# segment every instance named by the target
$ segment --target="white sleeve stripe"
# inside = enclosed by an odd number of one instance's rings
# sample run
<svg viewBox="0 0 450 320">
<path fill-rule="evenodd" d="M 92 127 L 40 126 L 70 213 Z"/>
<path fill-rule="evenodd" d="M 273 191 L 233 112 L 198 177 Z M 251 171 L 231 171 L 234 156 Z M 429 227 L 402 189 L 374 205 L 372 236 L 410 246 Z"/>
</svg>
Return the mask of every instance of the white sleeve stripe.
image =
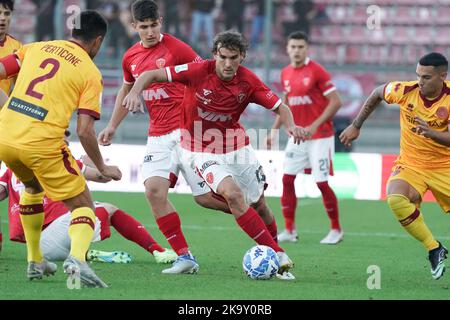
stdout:
<svg viewBox="0 0 450 320">
<path fill-rule="evenodd" d="M 269 110 L 273 110 L 272 111 L 276 109 L 280 106 L 282 102 L 280 98 L 276 103 L 272 109 Z"/>
<path fill-rule="evenodd" d="M 167 67 L 165 68 L 168 80 L 168 82 L 172 82 L 172 77 L 171 72 L 169 67 Z"/>
<path fill-rule="evenodd" d="M 125 80 L 125 79 L 124 77 L 123 82 L 126 84 L 134 84 L 134 82 L 129 82 Z"/>
<path fill-rule="evenodd" d="M 336 87 L 332 86 L 334 87 L 332 87 L 324 92 L 323 91 L 323 96 L 325 96 L 332 92 L 336 90 Z"/>
</svg>

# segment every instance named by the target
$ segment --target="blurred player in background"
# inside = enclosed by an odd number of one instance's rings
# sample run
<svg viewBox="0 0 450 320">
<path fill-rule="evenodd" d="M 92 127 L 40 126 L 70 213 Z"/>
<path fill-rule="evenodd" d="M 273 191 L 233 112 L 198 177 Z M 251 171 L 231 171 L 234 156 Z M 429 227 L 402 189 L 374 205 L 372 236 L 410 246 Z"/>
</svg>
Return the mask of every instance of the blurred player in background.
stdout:
<svg viewBox="0 0 450 320">
<path fill-rule="evenodd" d="M 196 202 L 205 207 L 229 212 L 227 204 L 222 200 L 213 196 L 211 190 L 192 168 L 180 160 L 180 122 L 181 106 L 184 97 L 185 85 L 180 83 L 166 83 L 164 84 L 152 84 L 145 88 L 143 96 L 150 118 L 147 148 L 142 170 L 146 196 L 152 208 L 152 212 L 161 231 L 167 238 L 175 230 L 181 228 L 180 218 L 175 208 L 168 199 L 169 188 L 174 187 L 180 170 L 190 186 Z M 117 96 L 114 110 L 108 125 L 98 136 L 98 142 L 103 145 L 110 145 L 118 126 L 127 115 L 129 111 L 122 106 L 124 97 L 130 92 L 137 77 L 145 71 L 159 69 L 169 66 L 201 61 L 200 57 L 188 45 L 167 33 L 161 33 L 162 21 L 158 7 L 153 0 L 137 0 L 132 6 L 133 25 L 138 33 L 141 40 L 128 50 L 124 55 L 122 64 L 124 77 L 124 82 Z M 180 249 L 173 248 L 179 255 L 184 253 L 184 248 Z"/>
<path fill-rule="evenodd" d="M 436 240 L 425 223 L 423 215 L 420 210 L 420 204 L 427 189 L 431 191 L 444 212 L 450 213 L 450 82 L 446 80 L 448 68 L 448 61 L 441 53 L 429 53 L 420 59 L 416 69 L 417 81 L 396 81 L 388 83 L 375 89 L 366 101 L 360 112 L 351 125 L 346 128 L 340 136 L 341 142 L 348 147 L 359 136 L 362 125 L 373 111 L 383 100 L 390 104 L 398 104 L 400 108 L 400 127 L 401 131 L 400 154 L 395 163 L 387 185 L 387 201 L 391 210 L 407 232 L 423 244 L 428 252 L 432 277 L 437 280 L 443 275 L 448 251 L 440 242 Z"/>
<path fill-rule="evenodd" d="M 303 131 L 294 125 L 291 112 L 271 90 L 252 72 L 240 64 L 246 56 L 247 42 L 239 32 L 230 31 L 218 34 L 214 40 L 213 48 L 214 60 L 168 67 L 142 73 L 123 102 L 129 111 L 142 111 L 139 97 L 141 93 L 149 84 L 159 82 L 171 82 L 183 84 L 187 86 L 182 113 L 182 135 L 183 161 L 193 164 L 211 189 L 225 199 L 239 226 L 254 240 L 261 245 L 267 245 L 276 251 L 280 260 L 280 273 L 291 279 L 295 277 L 287 271 L 293 267 L 293 263 L 276 241 L 277 229 L 273 214 L 266 204 L 263 192 L 266 184 L 264 173 L 249 142 L 249 138 L 238 120 L 249 103 L 256 103 L 279 114 L 288 134 L 293 136 L 297 144 L 303 137 Z M 183 252 L 169 269 L 163 270 L 163 273 L 196 273 L 199 267 L 195 258 L 190 252 L 182 231 L 178 227 L 165 235 L 173 247 Z"/>
<path fill-rule="evenodd" d="M 296 145 L 291 137 L 288 141 L 285 152 L 283 183 L 283 190 L 281 200 L 282 211 L 285 221 L 285 230 L 278 235 L 278 241 L 283 242 L 298 242 L 298 236 L 295 221 L 297 202 L 294 183 L 298 173 L 311 172 L 322 195 L 324 206 L 331 223 L 330 232 L 319 242 L 323 244 L 338 244 L 343 238 L 343 233 L 339 220 L 339 211 L 337 197 L 328 182 L 329 175 L 332 174 L 332 159 L 334 155 L 334 132 L 332 118 L 342 105 L 340 98 L 328 72 L 319 64 L 308 57 L 308 38 L 305 33 L 298 31 L 288 35 L 287 51 L 291 64 L 281 71 L 281 81 L 284 91 L 284 101 L 291 109 L 296 125 L 304 127 L 308 130 L 309 138 L 306 142 Z M 267 141 L 270 148 L 276 129 L 280 129 L 281 121 L 278 115 Z"/>
<path fill-rule="evenodd" d="M 63 201 L 72 214 L 69 232 L 71 243 L 70 256 L 63 262 L 64 271 L 70 276 L 78 275 L 83 285 L 93 287 L 108 287 L 93 271 L 85 261 L 86 254 L 94 234 L 95 218 L 93 202 L 85 180 L 68 148 L 64 142 L 64 132 L 74 111 L 78 111 L 77 132 L 79 139 L 85 150 L 103 176 L 117 180 L 121 179 L 121 172 L 117 167 L 106 165 L 99 150 L 94 127 L 94 120 L 100 117 L 100 99 L 103 87 L 101 73 L 92 61 L 99 50 L 107 31 L 107 23 L 101 15 L 94 11 L 86 11 L 75 17 L 72 38 L 68 41 L 62 40 L 33 43 L 25 46 L 14 54 L 0 60 L 0 79 L 18 75 L 14 89 L 8 101 L 0 114 L 0 157 L 26 187 L 20 198 L 20 215 L 27 245 L 28 259 L 27 278 L 32 279 L 56 272 L 56 265 L 44 259 L 39 245 L 41 232 L 44 220 L 44 192 L 53 201 Z"/>
<path fill-rule="evenodd" d="M 14 9 L 14 0 L 0 0 L 0 58 L 3 58 L 14 53 L 14 52 L 22 47 L 21 43 L 10 35 L 8 34 L 13 11 Z M 0 98 L 5 94 L 9 94 L 14 83 L 15 78 L 6 79 L 0 80 Z M 0 216 L 0 253 L 2 249 L 2 242 L 1 215 Z"/>
</svg>

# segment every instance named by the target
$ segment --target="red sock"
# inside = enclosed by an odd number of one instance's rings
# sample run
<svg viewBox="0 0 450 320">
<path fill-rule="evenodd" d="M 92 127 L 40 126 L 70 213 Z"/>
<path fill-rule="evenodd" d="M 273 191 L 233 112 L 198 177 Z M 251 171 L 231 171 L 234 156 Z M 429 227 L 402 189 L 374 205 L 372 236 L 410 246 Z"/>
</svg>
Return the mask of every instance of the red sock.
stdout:
<svg viewBox="0 0 450 320">
<path fill-rule="evenodd" d="M 172 247 L 175 252 L 179 255 L 183 255 L 189 251 L 188 245 L 181 229 L 181 222 L 179 216 L 175 211 L 165 216 L 161 217 L 156 220 L 160 230 L 165 236 L 167 240 Z"/>
<path fill-rule="evenodd" d="M 284 174 L 282 179 L 283 183 L 283 190 L 281 200 L 282 211 L 285 221 L 285 226 L 287 231 L 292 232 L 295 228 L 295 214 L 297 203 L 297 196 L 296 198 L 294 183 L 296 176 L 292 175 Z"/>
<path fill-rule="evenodd" d="M 336 229 L 340 230 L 341 229 L 339 221 L 339 215 L 338 204 L 336 196 L 334 192 L 329 185 L 327 181 L 322 182 L 318 182 L 317 185 L 320 190 L 322 194 L 324 206 L 331 222 L 331 229 Z"/>
<path fill-rule="evenodd" d="M 259 244 L 269 246 L 277 252 L 281 251 L 284 252 L 272 238 L 272 237 L 263 221 L 256 211 L 250 206 L 245 214 L 238 218 L 236 220 L 239 226 L 254 240 Z"/>
<path fill-rule="evenodd" d="M 273 220 L 270 224 L 266 224 L 266 226 L 268 230 L 274 241 L 278 243 L 277 230 L 277 226 L 275 218 L 273 218 Z"/>
<path fill-rule="evenodd" d="M 149 233 L 141 223 L 135 219 L 130 215 L 121 210 L 116 210 L 111 217 L 111 225 L 125 238 L 137 244 L 143 248 L 151 253 L 156 250 L 162 252 L 164 250 Z"/>
</svg>

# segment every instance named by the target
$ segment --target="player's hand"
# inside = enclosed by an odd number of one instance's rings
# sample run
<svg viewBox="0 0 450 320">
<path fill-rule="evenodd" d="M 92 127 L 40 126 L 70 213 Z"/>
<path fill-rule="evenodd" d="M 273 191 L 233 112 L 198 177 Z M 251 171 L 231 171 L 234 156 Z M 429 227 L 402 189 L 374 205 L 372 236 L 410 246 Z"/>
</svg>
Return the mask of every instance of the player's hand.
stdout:
<svg viewBox="0 0 450 320">
<path fill-rule="evenodd" d="M 266 145 L 268 150 L 270 150 L 272 147 L 273 140 L 274 138 L 272 134 L 270 132 L 266 139 Z"/>
<path fill-rule="evenodd" d="M 144 108 L 141 102 L 140 95 L 138 94 L 133 90 L 132 89 L 124 99 L 122 105 L 129 111 L 134 113 L 137 112 L 145 113 Z"/>
<path fill-rule="evenodd" d="M 339 138 L 341 142 L 345 147 L 350 148 L 352 144 L 352 140 L 353 141 L 358 138 L 358 137 L 360 133 L 360 129 L 356 128 L 353 124 L 351 124 L 340 134 Z"/>
<path fill-rule="evenodd" d="M 302 142 L 308 139 L 309 139 L 308 133 L 303 127 L 295 126 L 286 129 L 288 135 L 292 137 L 294 140 L 294 144 L 300 144 L 300 142 Z"/>
<path fill-rule="evenodd" d="M 117 166 L 113 166 L 105 165 L 103 169 L 101 170 L 99 170 L 102 175 L 107 178 L 110 178 L 116 181 L 120 180 L 122 178 L 122 174 L 120 170 Z"/>
<path fill-rule="evenodd" d="M 418 124 L 416 127 L 416 133 L 423 136 L 427 138 L 431 138 L 432 131 L 433 131 L 429 126 L 427 122 L 420 118 L 416 116 L 414 119 L 417 124 Z"/>
<path fill-rule="evenodd" d="M 108 126 L 99 133 L 97 140 L 100 145 L 107 146 L 111 145 L 112 141 L 113 138 L 116 130 Z"/>
</svg>

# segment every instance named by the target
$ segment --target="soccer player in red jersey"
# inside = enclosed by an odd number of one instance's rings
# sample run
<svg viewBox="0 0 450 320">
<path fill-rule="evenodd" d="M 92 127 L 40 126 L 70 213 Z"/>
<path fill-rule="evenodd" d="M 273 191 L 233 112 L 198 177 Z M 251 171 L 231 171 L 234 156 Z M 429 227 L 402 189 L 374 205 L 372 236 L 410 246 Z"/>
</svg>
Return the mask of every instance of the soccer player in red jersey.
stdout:
<svg viewBox="0 0 450 320">
<path fill-rule="evenodd" d="M 298 239 L 295 222 L 295 214 L 297 203 L 294 184 L 297 173 L 311 172 L 322 195 L 325 209 L 331 222 L 331 229 L 326 237 L 319 242 L 323 244 L 338 244 L 343 238 L 343 233 L 339 221 L 338 201 L 328 182 L 329 175 L 332 171 L 332 158 L 334 154 L 334 132 L 332 118 L 342 104 L 328 72 L 319 64 L 308 57 L 308 39 L 305 33 L 298 31 L 289 35 L 288 39 L 287 50 L 291 63 L 281 71 L 281 80 L 284 90 L 286 104 L 290 107 L 296 124 L 306 128 L 309 133 L 309 140 L 296 146 L 292 138 L 288 142 L 285 152 L 285 157 L 283 181 L 283 191 L 281 199 L 282 212 L 285 219 L 285 230 L 278 235 L 278 241 L 283 242 L 288 241 L 297 243 Z M 282 121 L 277 117 L 272 129 L 279 129 Z M 272 130 L 272 134 L 268 137 L 267 142 L 270 147 L 275 130 Z"/>
<path fill-rule="evenodd" d="M 153 214 L 162 233 L 169 239 L 173 231 L 181 227 L 180 219 L 176 210 L 168 199 L 168 190 L 175 185 L 180 170 L 191 188 L 196 202 L 205 207 L 230 212 L 227 204 L 212 193 L 210 188 L 193 169 L 178 157 L 181 153 L 180 142 L 180 123 L 181 105 L 184 99 L 185 85 L 180 83 L 166 83 L 148 85 L 143 92 L 142 96 L 150 116 L 150 121 L 147 144 L 147 148 L 142 168 L 146 196 L 151 206 Z M 166 33 L 161 33 L 162 19 L 157 5 L 152 0 L 137 0 L 132 6 L 133 26 L 139 34 L 141 41 L 137 43 L 125 53 L 122 64 L 124 76 L 124 82 L 117 96 L 114 111 L 108 125 L 98 136 L 98 143 L 105 145 L 110 145 L 117 128 L 128 113 L 122 104 L 124 98 L 128 94 L 139 75 L 148 70 L 163 69 L 164 67 L 193 62 L 197 62 L 202 60 L 189 45 Z M 178 242 L 178 238 L 169 241 L 178 255 L 182 255 L 188 251 L 187 247 L 173 246 L 172 241 Z"/>
<path fill-rule="evenodd" d="M 168 67 L 164 69 L 145 72 L 140 76 L 123 103 L 129 111 L 142 111 L 139 98 L 140 93 L 151 83 L 162 82 L 182 83 L 186 85 L 185 101 L 183 105 L 181 143 L 183 153 L 182 160 L 196 167 L 199 173 L 211 189 L 225 199 L 239 226 L 260 245 L 267 245 L 276 251 L 280 259 L 280 275 L 289 274 L 289 279 L 294 277 L 287 271 L 294 265 L 282 248 L 276 243 L 276 224 L 273 214 L 267 206 L 264 198 L 265 176 L 243 127 L 239 122 L 239 118 L 249 103 L 256 103 L 279 114 L 288 134 L 293 136 L 295 142 L 299 143 L 305 137 L 302 128 L 296 127 L 289 109 L 255 74 L 240 64 L 246 56 L 247 42 L 239 32 L 228 31 L 216 35 L 213 47 L 214 60 Z M 171 268 L 163 271 L 169 273 L 198 270 L 198 265 L 194 257 L 189 251 L 176 260 Z M 172 231 L 172 237 L 183 238 L 183 246 L 188 247 L 180 229 Z"/>
</svg>

